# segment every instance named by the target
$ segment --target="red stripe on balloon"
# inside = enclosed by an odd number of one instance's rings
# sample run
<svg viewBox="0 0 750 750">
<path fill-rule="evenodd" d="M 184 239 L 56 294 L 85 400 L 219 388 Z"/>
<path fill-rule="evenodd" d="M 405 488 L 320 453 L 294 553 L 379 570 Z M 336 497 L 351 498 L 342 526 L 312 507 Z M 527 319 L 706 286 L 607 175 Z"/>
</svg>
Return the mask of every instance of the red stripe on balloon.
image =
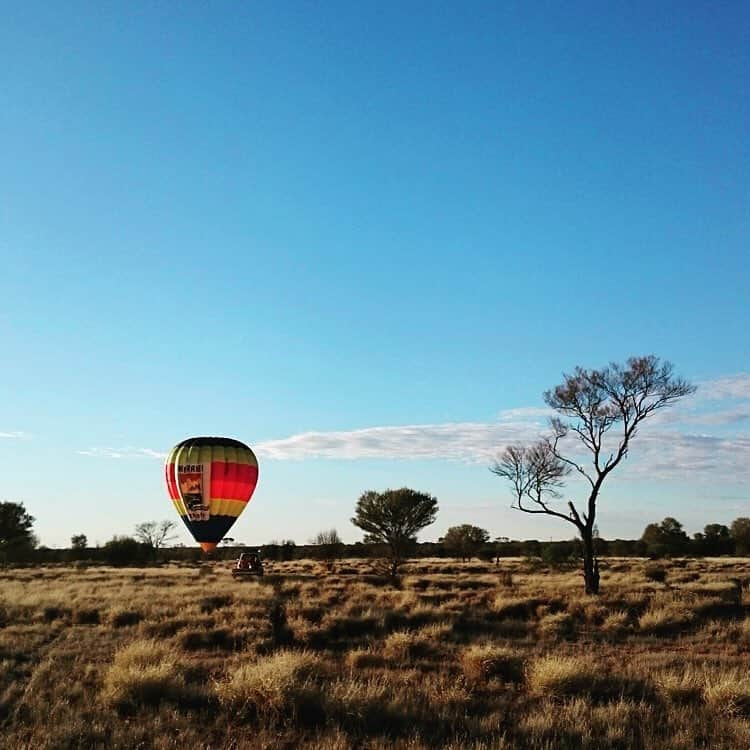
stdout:
<svg viewBox="0 0 750 750">
<path fill-rule="evenodd" d="M 211 462 L 211 497 L 234 500 L 248 501 L 253 492 L 258 480 L 258 467 L 234 462 Z"/>
<path fill-rule="evenodd" d="M 224 498 L 228 487 L 227 475 L 228 471 L 228 466 L 226 462 L 221 461 L 211 462 L 211 479 L 210 496 L 213 498 Z"/>
<path fill-rule="evenodd" d="M 171 500 L 177 500 L 181 499 L 178 491 L 175 473 L 175 464 L 172 462 L 165 465 L 165 473 L 168 490 Z"/>
</svg>

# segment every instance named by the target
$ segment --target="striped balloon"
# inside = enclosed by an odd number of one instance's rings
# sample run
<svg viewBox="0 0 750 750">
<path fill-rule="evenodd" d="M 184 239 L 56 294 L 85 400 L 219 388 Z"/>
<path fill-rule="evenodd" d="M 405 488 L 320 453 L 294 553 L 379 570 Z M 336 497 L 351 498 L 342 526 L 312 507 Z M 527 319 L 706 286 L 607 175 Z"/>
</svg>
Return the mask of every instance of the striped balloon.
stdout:
<svg viewBox="0 0 750 750">
<path fill-rule="evenodd" d="M 230 529 L 253 495 L 258 479 L 258 463 L 253 451 L 242 442 L 228 438 L 214 437 L 195 437 L 182 441 L 170 451 L 165 464 L 165 475 L 169 494 L 177 511 L 196 540 L 206 552 L 213 550 Z"/>
</svg>

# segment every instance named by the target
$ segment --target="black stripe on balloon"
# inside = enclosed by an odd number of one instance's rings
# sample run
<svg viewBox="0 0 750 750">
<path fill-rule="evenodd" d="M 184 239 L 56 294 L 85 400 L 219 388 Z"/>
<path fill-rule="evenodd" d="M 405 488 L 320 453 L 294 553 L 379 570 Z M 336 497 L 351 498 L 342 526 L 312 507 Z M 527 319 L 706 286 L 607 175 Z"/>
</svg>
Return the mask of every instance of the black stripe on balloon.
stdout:
<svg viewBox="0 0 750 750">
<path fill-rule="evenodd" d="M 198 543 L 206 542 L 211 543 L 216 543 L 220 542 L 237 519 L 237 516 L 217 515 L 213 515 L 206 521 L 191 521 L 185 516 L 180 516 L 190 532 Z"/>
<path fill-rule="evenodd" d="M 220 437 L 193 437 L 181 441 L 173 450 L 181 447 L 190 446 L 200 447 L 209 446 L 234 447 L 239 448 L 250 449 L 247 445 L 235 439 Z"/>
</svg>

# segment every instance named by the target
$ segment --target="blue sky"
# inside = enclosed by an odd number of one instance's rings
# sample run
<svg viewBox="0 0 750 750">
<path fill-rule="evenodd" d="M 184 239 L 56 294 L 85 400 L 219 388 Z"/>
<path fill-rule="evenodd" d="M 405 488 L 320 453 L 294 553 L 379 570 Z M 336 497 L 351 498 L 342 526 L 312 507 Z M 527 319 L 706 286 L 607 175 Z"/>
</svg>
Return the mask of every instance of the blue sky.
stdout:
<svg viewBox="0 0 750 750">
<path fill-rule="evenodd" d="M 566 538 L 567 526 L 510 511 L 507 490 L 486 468 L 494 452 L 513 439 L 532 439 L 544 426 L 542 393 L 577 364 L 594 367 L 635 354 L 658 353 L 702 388 L 673 415 L 643 429 L 625 469 L 602 497 L 599 526 L 603 536 L 636 536 L 647 523 L 674 514 L 692 531 L 750 513 L 750 260 L 750 99 L 750 13 L 745 4 L 654 3 L 207 3 L 3 3 L 0 129 L 0 336 L 4 357 L 0 370 L 1 498 L 25 502 L 43 544 L 64 545 L 75 532 L 100 542 L 173 512 L 163 485 L 161 457 L 180 438 L 203 434 L 235 435 L 258 450 L 261 477 L 255 497 L 232 533 L 249 544 L 289 537 L 301 542 L 332 525 L 350 542 L 361 536 L 347 521 L 361 491 L 407 485 L 438 495 L 442 513 L 423 538 L 436 538 L 454 523 L 473 522 L 510 537 Z"/>
</svg>

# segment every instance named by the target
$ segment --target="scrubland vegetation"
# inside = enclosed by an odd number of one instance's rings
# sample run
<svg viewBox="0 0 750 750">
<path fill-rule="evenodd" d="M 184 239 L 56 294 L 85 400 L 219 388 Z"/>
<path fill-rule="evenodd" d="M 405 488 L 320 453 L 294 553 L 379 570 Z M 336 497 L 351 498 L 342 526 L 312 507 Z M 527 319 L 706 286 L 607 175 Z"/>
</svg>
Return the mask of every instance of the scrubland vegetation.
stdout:
<svg viewBox="0 0 750 750">
<path fill-rule="evenodd" d="M 16 748 L 354 748 L 693 748 L 750 748 L 750 560 L 675 560 L 667 563 L 611 558 L 602 561 L 602 596 L 590 597 L 581 592 L 580 572 L 520 559 L 491 563 L 424 560 L 407 564 L 397 584 L 372 572 L 371 561 L 340 562 L 332 574 L 321 561 L 273 562 L 265 578 L 233 582 L 225 563 L 129 569 L 79 566 L 6 569 L 0 573 L 0 705 L 4 746 Z"/>
</svg>

